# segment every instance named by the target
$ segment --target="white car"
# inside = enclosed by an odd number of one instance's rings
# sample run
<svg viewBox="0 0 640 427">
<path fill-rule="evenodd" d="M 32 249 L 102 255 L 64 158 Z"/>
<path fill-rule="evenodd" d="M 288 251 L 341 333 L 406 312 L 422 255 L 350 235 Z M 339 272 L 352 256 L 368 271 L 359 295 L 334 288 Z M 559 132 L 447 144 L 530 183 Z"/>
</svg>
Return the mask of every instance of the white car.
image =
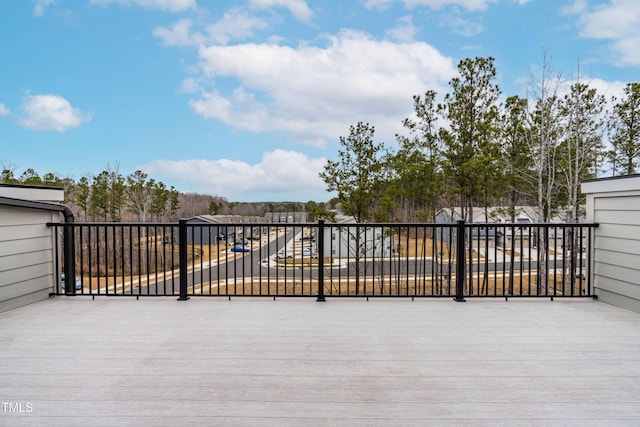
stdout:
<svg viewBox="0 0 640 427">
<path fill-rule="evenodd" d="M 279 252 L 278 250 L 277 257 L 278 259 L 282 259 L 293 258 L 293 254 L 291 252 L 287 252 L 283 249 L 282 248 Z"/>
<path fill-rule="evenodd" d="M 317 258 L 317 253 L 311 251 L 311 249 L 305 248 L 304 250 L 303 248 L 302 255 L 304 257 L 308 257 Z"/>
</svg>

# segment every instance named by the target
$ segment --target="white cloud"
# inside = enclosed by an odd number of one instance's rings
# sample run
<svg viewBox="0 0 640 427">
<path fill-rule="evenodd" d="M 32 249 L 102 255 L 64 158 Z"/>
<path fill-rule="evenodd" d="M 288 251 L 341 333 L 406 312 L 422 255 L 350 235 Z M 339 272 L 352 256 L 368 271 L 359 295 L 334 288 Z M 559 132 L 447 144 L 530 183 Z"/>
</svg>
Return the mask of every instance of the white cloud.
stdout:
<svg viewBox="0 0 640 427">
<path fill-rule="evenodd" d="M 142 7 L 152 9 L 150 8 L 163 10 L 171 12 L 180 12 L 197 8 L 196 0 L 91 0 L 91 4 L 96 4 L 105 7 L 113 3 L 117 3 L 124 6 L 137 5 Z"/>
<path fill-rule="evenodd" d="M 560 13 L 564 15 L 574 15 L 583 13 L 588 10 L 588 4 L 587 0 L 574 0 L 573 2 L 568 4 L 564 6 L 560 9 Z"/>
<path fill-rule="evenodd" d="M 21 108 L 22 112 L 22 116 L 19 120 L 19 124 L 26 128 L 36 130 L 49 130 L 61 132 L 80 126 L 82 123 L 90 121 L 92 116 L 72 107 L 70 103 L 64 98 L 56 95 L 49 94 L 45 95 L 29 95 L 26 99 Z"/>
<path fill-rule="evenodd" d="M 386 32 L 387 37 L 400 41 L 405 42 L 409 42 L 414 40 L 416 35 L 418 33 L 418 29 L 413 23 L 412 16 L 405 16 L 398 19 L 398 25 L 391 29 Z"/>
<path fill-rule="evenodd" d="M 413 8 L 419 6 L 428 7 L 432 9 L 441 9 L 450 6 L 458 6 L 470 11 L 485 10 L 489 4 L 498 2 L 496 0 L 397 0 L 402 2 L 408 8 Z M 369 9 L 376 9 L 383 10 L 390 6 L 396 0 L 361 0 L 364 6 Z M 520 3 L 523 4 L 521 0 Z"/>
<path fill-rule="evenodd" d="M 141 169 L 150 174 L 165 176 L 174 180 L 186 182 L 194 191 L 207 194 L 224 195 L 232 200 L 296 200 L 325 199 L 325 186 L 319 175 L 326 163 L 326 158 L 313 159 L 302 153 L 278 149 L 274 151 L 264 153 L 260 162 L 253 165 L 240 160 L 219 159 L 215 160 L 196 159 L 179 161 L 165 160 L 157 160 L 142 166 Z"/>
<path fill-rule="evenodd" d="M 36 16 L 43 16 L 46 8 L 47 7 L 55 3 L 55 0 L 37 0 L 33 13 Z"/>
<path fill-rule="evenodd" d="M 361 0 L 361 2 L 365 8 L 370 9 L 374 9 L 382 11 L 382 10 L 386 10 L 395 0 Z"/>
<path fill-rule="evenodd" d="M 179 46 L 196 45 L 202 42 L 203 38 L 201 34 L 191 32 L 192 24 L 191 19 L 182 19 L 173 24 L 170 28 L 162 27 L 157 27 L 153 30 L 153 34 L 162 40 L 164 45 L 169 46 Z"/>
<path fill-rule="evenodd" d="M 609 100 L 611 96 L 615 96 L 619 98 L 624 95 L 624 89 L 627 83 L 620 81 L 606 81 L 601 79 L 595 78 L 586 78 L 581 81 L 587 84 L 592 88 L 596 89 L 599 94 L 603 95 Z M 575 83 L 575 81 L 571 81 L 570 84 Z"/>
<path fill-rule="evenodd" d="M 297 20 L 305 22 L 310 21 L 313 14 L 311 10 L 308 6 L 306 0 L 249 0 L 250 7 L 258 9 L 268 9 L 276 7 L 282 7 L 289 10 Z"/>
<path fill-rule="evenodd" d="M 612 97 L 619 99 L 624 96 L 624 89 L 628 82 L 615 80 L 609 81 L 598 78 L 582 77 L 578 78 L 566 79 L 560 77 L 551 84 L 548 89 L 557 90 L 556 94 L 560 99 L 570 95 L 572 85 L 579 83 L 585 84 L 591 89 L 595 89 L 598 95 L 603 95 L 605 99 L 605 110 L 611 110 L 613 106 Z M 525 87 L 530 83 L 529 78 L 523 78 L 518 81 Z M 529 98 L 530 106 L 534 106 L 536 100 Z M 556 84 L 558 85 L 556 89 Z"/>
<path fill-rule="evenodd" d="M 255 30 L 263 30 L 268 28 L 268 23 L 263 19 L 253 16 L 245 10 L 236 8 L 225 12 L 222 18 L 216 22 L 207 26 L 206 30 L 207 34 L 207 41 L 219 44 L 225 44 L 232 40 L 241 40 L 253 36 Z"/>
<path fill-rule="evenodd" d="M 178 90 L 180 93 L 193 94 L 203 91 L 202 87 L 198 79 L 194 78 L 184 78 Z"/>
<path fill-rule="evenodd" d="M 484 29 L 482 23 L 478 22 L 474 22 L 468 19 L 463 18 L 457 6 L 452 12 L 441 16 L 439 21 L 440 25 L 448 27 L 456 34 L 467 37 L 471 37 L 481 33 Z"/>
<path fill-rule="evenodd" d="M 448 27 L 456 34 L 468 37 L 472 37 L 484 31 L 483 25 L 480 21 L 467 19 L 462 17 L 461 9 L 470 12 L 485 10 L 493 3 L 495 3 L 499 0 L 397 0 L 402 2 L 406 8 L 411 9 L 418 7 L 427 7 L 435 10 L 446 9 L 438 18 L 439 26 Z M 387 31 L 386 36 L 401 41 L 405 41 L 412 40 L 418 30 L 410 21 L 397 27 Z M 385 10 L 396 1 L 396 0 L 360 0 L 366 9 L 370 9 Z M 522 5 L 526 4 L 530 0 L 512 0 Z"/>
<path fill-rule="evenodd" d="M 9 114 L 10 110 L 1 103 L 0 104 L 0 116 L 3 116 Z"/>
<path fill-rule="evenodd" d="M 452 59 L 444 56 L 431 46 L 422 42 L 400 43 L 376 40 L 365 34 L 354 31 L 344 31 L 337 35 L 328 37 L 328 44 L 323 47 L 301 45 L 295 48 L 270 44 L 249 44 L 201 47 L 199 52 L 201 73 L 214 82 L 217 77 L 230 77 L 238 80 L 237 88 L 232 93 L 222 93 L 216 90 L 201 92 L 201 96 L 191 100 L 190 105 L 199 114 L 206 118 L 220 121 L 232 127 L 256 132 L 267 131 L 289 133 L 296 141 L 320 146 L 328 139 L 334 140 L 345 133 L 349 125 L 361 121 L 367 121 L 389 133 L 380 136 L 389 140 L 400 130 L 401 120 L 412 112 L 412 95 L 423 93 L 428 88 L 445 90 L 447 81 L 456 74 Z"/>
<path fill-rule="evenodd" d="M 610 0 L 610 3 L 595 6 L 589 10 L 583 2 L 577 0 L 571 8 L 565 11 L 579 15 L 577 24 L 581 27 L 580 36 L 584 38 L 611 40 L 611 49 L 615 55 L 613 61 L 619 65 L 628 66 L 640 65 L 640 26 L 640 3 L 636 0 Z"/>
<path fill-rule="evenodd" d="M 205 44 L 226 44 L 234 40 L 240 40 L 245 39 L 254 35 L 256 30 L 263 30 L 269 27 L 268 23 L 265 20 L 252 15 L 243 9 L 235 8 L 228 11 L 217 21 L 206 26 L 203 32 L 193 30 L 193 23 L 191 19 L 183 19 L 178 21 L 169 27 L 157 27 L 153 30 L 153 34 L 162 40 L 163 44 L 167 46 L 197 46 Z"/>
<path fill-rule="evenodd" d="M 492 3 L 497 3 L 497 0 L 402 0 L 407 7 L 426 6 L 435 9 L 439 9 L 448 6 L 459 6 L 470 11 L 483 10 L 487 9 L 488 5 Z"/>
</svg>

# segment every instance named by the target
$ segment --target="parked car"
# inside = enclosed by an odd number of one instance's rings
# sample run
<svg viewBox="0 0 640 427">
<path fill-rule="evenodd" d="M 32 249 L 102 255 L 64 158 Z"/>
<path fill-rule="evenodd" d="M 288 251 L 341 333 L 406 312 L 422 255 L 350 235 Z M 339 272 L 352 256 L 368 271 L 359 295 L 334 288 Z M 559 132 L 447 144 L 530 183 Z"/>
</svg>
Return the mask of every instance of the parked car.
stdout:
<svg viewBox="0 0 640 427">
<path fill-rule="evenodd" d="M 231 252 L 250 252 L 250 249 L 244 246 L 235 246 L 230 249 Z"/>
<path fill-rule="evenodd" d="M 277 254 L 277 258 L 280 259 L 286 259 L 293 258 L 293 254 L 291 252 L 287 252 L 283 250 L 280 250 Z"/>
<path fill-rule="evenodd" d="M 302 256 L 305 257 L 317 258 L 317 253 L 311 251 L 311 249 L 305 248 L 302 252 Z"/>
<path fill-rule="evenodd" d="M 249 243 L 249 241 L 245 239 L 239 239 L 235 241 L 236 246 L 237 245 L 248 245 Z"/>
<path fill-rule="evenodd" d="M 75 282 L 75 286 L 76 290 L 79 290 L 83 288 L 82 283 L 80 279 L 76 279 Z M 61 275 L 61 283 L 62 289 L 65 289 L 65 275 L 63 272 Z"/>
</svg>

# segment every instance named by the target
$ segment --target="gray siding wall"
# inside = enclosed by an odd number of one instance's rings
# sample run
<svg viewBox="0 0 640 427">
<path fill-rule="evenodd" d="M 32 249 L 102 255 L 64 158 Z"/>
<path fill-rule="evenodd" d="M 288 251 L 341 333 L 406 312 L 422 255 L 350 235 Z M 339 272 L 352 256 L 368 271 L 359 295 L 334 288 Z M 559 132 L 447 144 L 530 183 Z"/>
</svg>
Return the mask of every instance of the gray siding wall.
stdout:
<svg viewBox="0 0 640 427">
<path fill-rule="evenodd" d="M 593 251 L 594 267 L 594 284 L 596 294 L 600 300 L 640 313 L 640 177 L 630 177 L 625 179 L 594 181 L 583 184 L 583 191 L 587 196 L 587 221 L 600 223 L 596 231 Z"/>
<path fill-rule="evenodd" d="M 60 222 L 59 213 L 6 206 L 0 206 L 0 312 L 9 310 L 48 298 L 54 283 L 54 229 L 45 227 L 47 222 Z"/>
</svg>

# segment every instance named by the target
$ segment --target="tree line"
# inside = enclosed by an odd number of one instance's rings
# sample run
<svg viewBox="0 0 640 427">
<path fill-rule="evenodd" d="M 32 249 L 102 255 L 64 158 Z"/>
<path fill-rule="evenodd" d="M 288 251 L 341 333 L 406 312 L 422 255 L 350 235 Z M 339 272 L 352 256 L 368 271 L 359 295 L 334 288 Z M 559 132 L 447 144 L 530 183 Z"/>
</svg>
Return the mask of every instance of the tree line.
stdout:
<svg viewBox="0 0 640 427">
<path fill-rule="evenodd" d="M 9 165 L 3 165 L 0 174 L 0 183 L 58 187 L 64 189 L 64 203 L 71 207 L 77 220 L 114 222 L 127 221 L 147 222 L 152 221 L 175 221 L 180 218 L 189 218 L 205 214 L 216 215 L 264 216 L 269 212 L 305 212 L 314 217 L 330 215 L 324 202 L 310 201 L 306 203 L 294 202 L 245 202 L 229 201 L 224 197 L 204 194 L 179 192 L 173 187 L 151 178 L 145 173 L 139 170 L 125 176 L 109 167 L 98 174 L 83 176 L 77 181 L 68 177 L 62 177 L 50 171 L 42 175 L 30 168 L 19 174 Z M 336 199 L 327 205 L 335 207 Z"/>
<path fill-rule="evenodd" d="M 504 205 L 513 222 L 517 214 L 516 206 L 525 204 L 537 206 L 539 219 L 548 221 L 557 215 L 570 222 L 579 220 L 584 199 L 580 192 L 580 181 L 601 176 L 607 168 L 614 175 L 636 173 L 640 162 L 640 82 L 626 83 L 622 98 L 606 97 L 580 78 L 569 83 L 553 73 L 545 53 L 540 73 L 531 75 L 526 98 L 515 95 L 500 101 L 502 93 L 495 81 L 497 73 L 492 57 L 467 58 L 458 63 L 458 76 L 449 81 L 450 91 L 441 98 L 433 89 L 413 97 L 414 114 L 403 121 L 404 134 L 396 134 L 397 148 L 393 150 L 374 140 L 375 126 L 362 122 L 350 126 L 348 136 L 341 137 L 337 161 L 329 160 L 320 175 L 329 191 L 335 191 L 345 213 L 353 216 L 358 222 L 396 220 L 433 220 L 438 209 L 448 206 L 460 206 L 465 220 L 473 218 L 473 208 L 487 210 L 489 206 Z"/>
<path fill-rule="evenodd" d="M 154 220 L 164 220 L 175 215 L 179 207 L 178 191 L 173 187 L 168 187 L 162 182 L 149 178 L 147 174 L 139 170 L 125 176 L 115 170 L 109 168 L 96 175 L 83 176 L 77 182 L 71 178 L 63 178 L 54 173 L 50 172 L 41 176 L 31 167 L 16 177 L 12 168 L 5 167 L 0 174 L 0 182 L 10 184 L 18 184 L 60 187 L 64 188 L 64 202 L 69 205 L 78 219 L 95 221 L 116 222 L 127 220 L 135 220 L 143 222 Z"/>
</svg>

